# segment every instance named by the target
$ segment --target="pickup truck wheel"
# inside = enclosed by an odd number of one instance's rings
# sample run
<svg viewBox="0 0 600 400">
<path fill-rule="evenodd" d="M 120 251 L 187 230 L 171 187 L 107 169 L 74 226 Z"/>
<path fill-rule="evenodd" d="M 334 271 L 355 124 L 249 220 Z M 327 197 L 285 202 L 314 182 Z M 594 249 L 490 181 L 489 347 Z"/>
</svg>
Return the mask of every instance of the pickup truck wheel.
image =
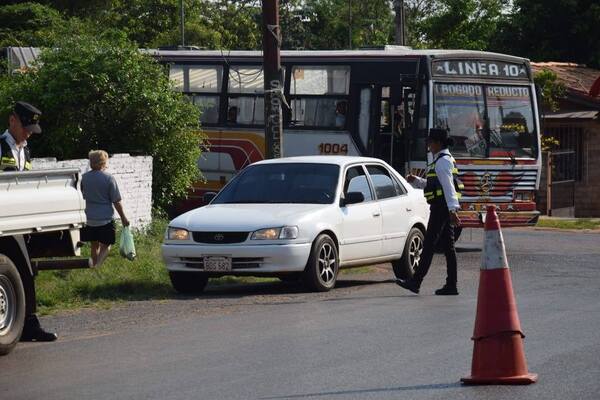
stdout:
<svg viewBox="0 0 600 400">
<path fill-rule="evenodd" d="M 0 254 L 0 355 L 8 354 L 16 345 L 20 338 L 23 329 L 25 317 L 25 293 L 18 270 L 12 260 L 3 254 Z"/>
<path fill-rule="evenodd" d="M 337 249 L 335 244 L 331 237 L 325 234 L 320 234 L 313 244 L 304 274 L 304 281 L 309 290 L 321 292 L 328 291 L 335 286 L 339 268 L 339 259 Z"/>
<path fill-rule="evenodd" d="M 199 294 L 203 292 L 207 284 L 209 279 L 207 275 L 202 273 L 194 272 L 170 271 L 169 274 L 172 285 L 176 291 L 182 294 Z"/>
<path fill-rule="evenodd" d="M 398 279 L 408 279 L 412 277 L 415 269 L 418 265 L 423 251 L 424 238 L 424 234 L 419 228 L 413 227 L 410 231 L 404 247 L 402 258 L 392 261 L 393 272 Z"/>
</svg>

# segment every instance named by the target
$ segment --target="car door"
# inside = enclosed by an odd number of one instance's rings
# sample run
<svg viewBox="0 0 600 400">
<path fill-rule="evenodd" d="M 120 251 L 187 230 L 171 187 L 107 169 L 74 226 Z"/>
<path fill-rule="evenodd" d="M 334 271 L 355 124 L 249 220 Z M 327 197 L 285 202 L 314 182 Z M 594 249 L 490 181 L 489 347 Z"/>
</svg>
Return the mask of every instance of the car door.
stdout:
<svg viewBox="0 0 600 400">
<path fill-rule="evenodd" d="M 366 166 L 382 215 L 382 255 L 388 255 L 401 254 L 403 250 L 404 244 L 410 228 L 410 217 L 409 213 L 412 211 L 409 197 L 406 190 L 402 185 L 385 166 L 377 164 L 370 164 Z"/>
<path fill-rule="evenodd" d="M 377 202 L 374 197 L 365 169 L 361 164 L 346 169 L 344 179 L 343 196 L 351 192 L 361 192 L 364 198 L 363 202 L 342 206 L 340 210 L 342 215 L 342 233 L 343 237 L 340 241 L 341 247 L 340 254 L 343 262 L 376 257 L 381 254 L 381 245 L 382 225 L 381 211 Z"/>
</svg>

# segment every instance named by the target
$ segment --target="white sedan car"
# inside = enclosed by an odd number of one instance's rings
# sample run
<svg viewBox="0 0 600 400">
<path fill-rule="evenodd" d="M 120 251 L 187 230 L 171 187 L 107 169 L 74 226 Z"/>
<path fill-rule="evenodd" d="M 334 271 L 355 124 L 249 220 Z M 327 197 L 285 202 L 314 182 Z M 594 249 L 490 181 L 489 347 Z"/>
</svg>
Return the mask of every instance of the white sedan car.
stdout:
<svg viewBox="0 0 600 400">
<path fill-rule="evenodd" d="M 185 213 L 170 222 L 162 248 L 163 256 L 174 288 L 181 293 L 199 293 L 204 289 L 209 278 L 227 275 L 275 276 L 285 280 L 302 279 L 311 290 L 326 291 L 333 288 L 340 268 L 391 262 L 396 276 L 402 278 L 410 277 L 422 251 L 423 239 L 429 211 L 421 190 L 414 189 L 396 171 L 383 161 L 374 158 L 334 156 L 308 156 L 267 160 L 248 166 L 226 185 L 208 205 Z"/>
</svg>

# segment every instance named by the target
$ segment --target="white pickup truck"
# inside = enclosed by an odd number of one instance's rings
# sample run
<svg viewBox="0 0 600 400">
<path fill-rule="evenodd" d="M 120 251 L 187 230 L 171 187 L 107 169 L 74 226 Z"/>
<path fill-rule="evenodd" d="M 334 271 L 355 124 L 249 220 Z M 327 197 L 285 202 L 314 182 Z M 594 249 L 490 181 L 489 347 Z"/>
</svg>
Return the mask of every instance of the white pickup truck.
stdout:
<svg viewBox="0 0 600 400">
<path fill-rule="evenodd" d="M 30 288 L 32 280 L 38 270 L 84 268 L 88 266 L 87 259 L 63 258 L 78 256 L 79 230 L 85 222 L 85 204 L 79 187 L 80 173 L 78 169 L 60 169 L 19 172 L 0 172 L 0 355 L 9 353 L 19 340 L 22 332 L 26 312 L 35 302 L 35 294 Z"/>
</svg>

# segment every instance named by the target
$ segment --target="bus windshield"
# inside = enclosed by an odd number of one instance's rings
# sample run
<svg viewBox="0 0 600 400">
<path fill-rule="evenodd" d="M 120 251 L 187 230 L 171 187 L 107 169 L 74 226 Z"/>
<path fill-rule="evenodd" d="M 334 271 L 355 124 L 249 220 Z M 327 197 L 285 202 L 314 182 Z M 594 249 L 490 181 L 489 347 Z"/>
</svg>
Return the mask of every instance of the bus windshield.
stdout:
<svg viewBox="0 0 600 400">
<path fill-rule="evenodd" d="M 458 157 L 473 157 L 477 158 L 494 157 L 537 157 L 537 144 L 530 88 L 525 86 L 461 84 L 436 83 L 434 87 L 434 127 L 439 128 L 447 128 L 455 143 L 452 149 L 453 154 Z M 486 117 L 489 122 L 486 127 Z"/>
</svg>

